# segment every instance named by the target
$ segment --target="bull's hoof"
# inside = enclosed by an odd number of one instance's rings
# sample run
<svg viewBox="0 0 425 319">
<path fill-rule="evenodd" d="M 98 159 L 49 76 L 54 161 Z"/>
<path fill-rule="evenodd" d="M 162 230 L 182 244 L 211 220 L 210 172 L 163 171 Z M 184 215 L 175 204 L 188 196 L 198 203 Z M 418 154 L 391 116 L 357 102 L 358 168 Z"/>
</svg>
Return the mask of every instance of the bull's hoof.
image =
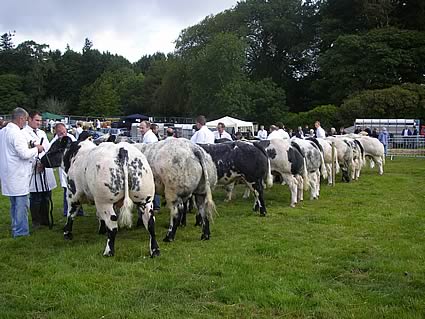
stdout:
<svg viewBox="0 0 425 319">
<path fill-rule="evenodd" d="M 260 212 L 260 217 L 265 217 L 267 213 L 267 211 L 265 210 Z"/>
<path fill-rule="evenodd" d="M 160 250 L 158 249 L 153 249 L 151 253 L 150 252 L 150 257 L 152 258 L 160 256 Z"/>
<path fill-rule="evenodd" d="M 167 235 L 163 240 L 165 242 L 170 242 L 174 241 L 174 238 L 171 237 Z"/>
<path fill-rule="evenodd" d="M 107 251 L 106 253 L 106 250 L 103 254 L 104 257 L 113 257 L 114 256 L 114 252 L 112 251 Z"/>
<path fill-rule="evenodd" d="M 73 238 L 73 234 L 69 232 L 68 233 L 64 233 L 64 239 L 67 240 L 72 240 Z"/>
<path fill-rule="evenodd" d="M 296 203 L 291 203 L 290 206 L 291 208 L 295 208 L 296 207 Z"/>
<path fill-rule="evenodd" d="M 208 234 L 204 234 L 204 232 L 201 236 L 201 240 L 209 240 L 210 239 L 210 235 Z"/>
</svg>

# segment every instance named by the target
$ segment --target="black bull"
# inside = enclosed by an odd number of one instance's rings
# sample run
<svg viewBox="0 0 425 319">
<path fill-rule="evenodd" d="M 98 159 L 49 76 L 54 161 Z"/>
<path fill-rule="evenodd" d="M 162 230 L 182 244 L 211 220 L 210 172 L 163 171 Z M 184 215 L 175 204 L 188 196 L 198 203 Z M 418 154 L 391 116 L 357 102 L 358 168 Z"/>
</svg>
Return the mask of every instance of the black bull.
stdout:
<svg viewBox="0 0 425 319">
<path fill-rule="evenodd" d="M 255 203 L 254 210 L 260 210 L 261 216 L 265 216 L 267 212 L 264 197 L 264 182 L 271 188 L 272 178 L 270 171 L 270 163 L 266 152 L 263 147 L 259 145 L 241 141 L 232 141 L 216 144 L 205 144 L 201 145 L 211 156 L 216 166 L 218 182 L 225 185 L 233 183 L 237 178 L 241 178 L 248 186 L 253 188 L 255 198 Z"/>
</svg>

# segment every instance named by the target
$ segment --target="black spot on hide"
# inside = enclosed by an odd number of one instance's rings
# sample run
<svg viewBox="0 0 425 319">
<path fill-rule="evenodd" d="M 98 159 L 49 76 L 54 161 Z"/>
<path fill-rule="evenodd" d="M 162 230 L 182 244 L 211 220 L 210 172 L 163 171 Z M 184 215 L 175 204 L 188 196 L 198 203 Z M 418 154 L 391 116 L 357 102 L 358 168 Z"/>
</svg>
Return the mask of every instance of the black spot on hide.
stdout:
<svg viewBox="0 0 425 319">
<path fill-rule="evenodd" d="M 288 159 L 291 164 L 291 172 L 293 175 L 297 174 L 302 175 L 304 163 L 303 157 L 302 155 L 297 148 L 290 147 L 287 152 Z"/>
<path fill-rule="evenodd" d="M 274 159 L 276 157 L 277 153 L 275 149 L 274 148 L 272 149 L 267 149 L 266 151 L 269 158 Z"/>
<path fill-rule="evenodd" d="M 74 196 L 76 193 L 76 186 L 74 181 L 68 177 L 67 176 L 67 181 L 68 189 Z"/>
<path fill-rule="evenodd" d="M 110 221 L 117 221 L 118 219 L 119 218 L 115 215 L 111 215 L 110 219 L 112 220 Z"/>
</svg>

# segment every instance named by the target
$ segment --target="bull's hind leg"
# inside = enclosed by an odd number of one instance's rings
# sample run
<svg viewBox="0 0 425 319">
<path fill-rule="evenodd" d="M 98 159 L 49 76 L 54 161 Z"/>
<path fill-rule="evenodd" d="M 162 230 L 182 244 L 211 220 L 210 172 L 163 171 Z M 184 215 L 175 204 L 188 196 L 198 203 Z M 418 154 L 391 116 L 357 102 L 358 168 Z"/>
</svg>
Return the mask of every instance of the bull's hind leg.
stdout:
<svg viewBox="0 0 425 319">
<path fill-rule="evenodd" d="M 68 199 L 68 207 L 67 220 L 65 225 L 63 229 L 64 233 L 64 239 L 68 240 L 72 240 L 73 238 L 72 230 L 73 228 L 73 221 L 78 211 L 81 206 L 79 202 L 72 203 L 70 199 Z"/>
<path fill-rule="evenodd" d="M 107 232 L 107 240 L 105 249 L 103 255 L 109 257 L 114 256 L 115 250 L 115 240 L 118 229 L 118 218 L 112 205 L 108 204 L 109 205 L 102 205 L 96 204 L 96 208 L 98 212 L 100 217 L 105 223 L 106 228 Z"/>
<path fill-rule="evenodd" d="M 171 203 L 170 212 L 170 222 L 168 230 L 166 235 L 164 239 L 162 240 L 165 242 L 169 242 L 174 241 L 177 228 L 179 224 L 180 220 L 180 216 L 181 212 L 179 211 L 179 207 L 183 207 L 182 203 L 181 203 L 177 200 L 171 201 L 167 198 L 167 203 Z"/>
<path fill-rule="evenodd" d="M 209 240 L 210 238 L 210 234 L 209 219 L 206 210 L 206 195 L 204 194 L 196 194 L 195 196 L 196 204 L 198 208 L 198 213 L 200 217 L 201 220 L 202 230 L 201 240 Z"/>
<path fill-rule="evenodd" d="M 155 229 L 155 218 L 153 210 L 153 203 L 149 203 L 144 206 L 145 207 L 138 206 L 139 214 L 143 215 L 142 216 L 143 223 L 150 236 L 150 255 L 152 258 L 160 255 L 160 251 L 159 246 L 156 240 Z"/>
<path fill-rule="evenodd" d="M 253 186 L 254 190 L 254 194 L 256 202 L 256 204 L 255 209 L 258 206 L 260 212 L 260 216 L 266 216 L 267 211 L 266 208 L 264 198 L 264 191 L 263 182 L 261 178 L 260 180 L 256 182 Z"/>
<path fill-rule="evenodd" d="M 289 174 L 285 174 L 281 176 L 285 182 L 288 186 L 291 194 L 291 202 L 290 206 L 294 208 L 297 203 L 297 193 L 298 183 L 296 179 L 293 175 Z"/>
</svg>

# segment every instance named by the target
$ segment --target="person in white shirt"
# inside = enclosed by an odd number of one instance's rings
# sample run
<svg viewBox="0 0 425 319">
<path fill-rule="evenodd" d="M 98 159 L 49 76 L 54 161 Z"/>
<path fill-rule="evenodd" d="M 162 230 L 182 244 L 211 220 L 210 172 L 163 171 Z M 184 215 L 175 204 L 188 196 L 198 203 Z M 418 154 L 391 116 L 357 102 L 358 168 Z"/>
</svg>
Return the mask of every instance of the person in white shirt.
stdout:
<svg viewBox="0 0 425 319">
<path fill-rule="evenodd" d="M 2 194 L 9 197 L 11 205 L 10 209 L 12 233 L 12 237 L 29 236 L 28 215 L 28 204 L 29 182 L 31 171 L 31 160 L 44 150 L 43 145 L 29 145 L 25 134 L 22 130 L 28 118 L 28 113 L 22 108 L 16 108 L 12 114 L 12 121 L 7 124 L 0 132 L 0 177 Z"/>
<path fill-rule="evenodd" d="M 75 138 L 78 139 L 80 134 L 83 132 L 82 124 L 81 122 L 77 122 L 76 127 L 75 134 Z"/>
<path fill-rule="evenodd" d="M 158 138 L 150 128 L 151 124 L 147 121 L 146 120 L 141 122 L 139 128 L 140 132 L 142 135 L 142 143 L 147 144 L 158 142 Z"/>
<path fill-rule="evenodd" d="M 231 135 L 227 132 L 225 130 L 225 124 L 221 122 L 219 122 L 217 126 L 217 131 L 213 132 L 215 140 L 227 139 L 228 140 L 232 141 L 232 139 Z"/>
<path fill-rule="evenodd" d="M 321 126 L 319 121 L 317 121 L 315 122 L 316 132 L 316 138 L 326 138 L 326 133 L 325 131 Z"/>
<path fill-rule="evenodd" d="M 139 129 L 142 136 L 142 143 L 145 144 L 150 144 L 158 142 L 158 138 L 157 137 L 151 129 L 151 123 L 145 120 L 140 123 Z M 155 194 L 153 202 L 153 207 L 154 213 L 158 213 L 160 209 L 160 199 L 159 195 Z M 141 216 L 139 216 L 139 218 L 138 225 L 143 222 L 140 220 Z"/>
<path fill-rule="evenodd" d="M 267 138 L 267 140 L 278 139 L 283 139 L 279 131 L 278 133 L 278 127 L 274 125 L 271 125 L 269 129 L 270 129 L 270 133 Z"/>
<path fill-rule="evenodd" d="M 197 144 L 212 144 L 215 142 L 214 133 L 206 127 L 206 120 L 204 116 L 201 115 L 197 117 L 196 122 L 196 126 L 198 129 L 195 133 L 190 139 L 192 143 Z"/>
<path fill-rule="evenodd" d="M 67 216 L 68 211 L 67 192 L 67 174 L 60 166 L 58 169 L 58 173 L 61 186 L 63 189 L 63 216 Z M 77 141 L 75 137 L 71 134 L 68 134 L 66 127 L 64 123 L 58 122 L 55 126 L 55 130 L 56 134 L 54 138 L 52 139 L 51 144 L 53 144 L 56 140 L 66 136 L 70 138 L 72 142 L 73 142 Z M 85 214 L 84 213 L 82 209 L 82 207 L 80 207 L 79 212 L 78 210 L 77 215 L 81 216 Z"/>
<path fill-rule="evenodd" d="M 277 123 L 276 124 L 278 128 L 278 133 L 280 134 L 281 138 L 286 139 L 290 139 L 290 137 L 288 133 L 284 130 L 284 126 L 283 123 L 279 122 Z"/>
<path fill-rule="evenodd" d="M 264 129 L 264 125 L 260 125 L 260 128 L 258 132 L 257 133 L 257 138 L 261 140 L 263 140 L 267 139 L 268 134 L 266 130 Z"/>
<path fill-rule="evenodd" d="M 49 215 L 51 199 L 51 190 L 56 188 L 56 182 L 52 168 L 44 168 L 39 159 L 44 155 L 44 151 L 32 159 L 32 169 L 30 181 L 30 209 L 33 228 L 36 228 L 42 225 L 50 226 L 53 222 L 49 223 Z M 33 145 L 42 144 L 45 150 L 48 150 L 50 146 L 46 133 L 42 130 L 39 129 L 42 124 L 42 117 L 40 112 L 34 111 L 30 112 L 29 111 L 28 124 L 23 130 L 26 134 L 28 142 Z"/>
<path fill-rule="evenodd" d="M 96 129 L 98 132 L 101 128 L 101 123 L 99 119 L 96 119 Z"/>
</svg>

